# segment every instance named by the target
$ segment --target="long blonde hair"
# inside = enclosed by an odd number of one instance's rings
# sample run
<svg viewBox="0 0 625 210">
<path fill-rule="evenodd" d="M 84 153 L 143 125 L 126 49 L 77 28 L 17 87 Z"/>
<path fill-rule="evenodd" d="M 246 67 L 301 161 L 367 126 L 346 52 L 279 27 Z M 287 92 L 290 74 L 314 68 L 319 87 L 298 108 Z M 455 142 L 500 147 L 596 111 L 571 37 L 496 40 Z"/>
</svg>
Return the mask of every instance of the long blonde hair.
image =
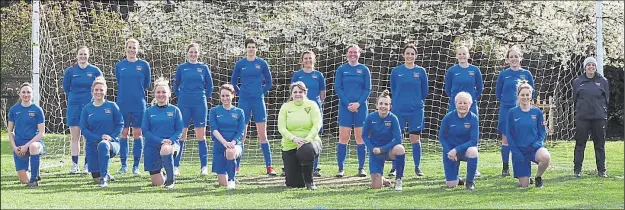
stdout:
<svg viewBox="0 0 625 210">
<path fill-rule="evenodd" d="M 154 92 L 156 92 L 156 89 L 161 86 L 165 88 L 167 92 L 167 97 L 166 104 L 169 104 L 169 100 L 171 92 L 169 85 L 169 81 L 165 80 L 163 77 L 159 77 L 154 83 Z M 152 101 L 151 100 L 151 105 L 153 106 L 158 104 L 158 102 L 156 98 L 156 96 L 155 95 Z"/>
</svg>

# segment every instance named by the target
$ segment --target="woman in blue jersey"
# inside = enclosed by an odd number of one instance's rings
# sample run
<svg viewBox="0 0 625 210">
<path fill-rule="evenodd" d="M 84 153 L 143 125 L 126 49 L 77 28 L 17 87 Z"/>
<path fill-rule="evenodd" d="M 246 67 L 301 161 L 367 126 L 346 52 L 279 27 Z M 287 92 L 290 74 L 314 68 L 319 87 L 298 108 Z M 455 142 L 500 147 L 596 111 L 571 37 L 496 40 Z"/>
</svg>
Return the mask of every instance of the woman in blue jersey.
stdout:
<svg viewBox="0 0 625 210">
<path fill-rule="evenodd" d="M 384 185 L 390 185 L 390 181 L 385 179 L 383 176 L 384 163 L 388 160 L 395 162 L 397 172 L 395 186 L 395 190 L 402 191 L 402 180 L 405 163 L 405 148 L 401 145 L 402 137 L 401 127 L 403 128 L 399 123 L 397 116 L 390 112 L 391 104 L 391 98 L 387 89 L 378 97 L 376 105 L 378 111 L 368 114 L 365 120 L 363 130 L 362 137 L 369 150 L 369 166 L 371 177 L 371 184 L 374 189 L 379 189 Z"/>
<path fill-rule="evenodd" d="M 125 44 L 126 58 L 122 60 L 115 65 L 115 77 L 117 81 L 118 91 L 116 101 L 121 111 L 124 121 L 124 127 L 121 133 L 120 144 L 120 157 L 122 167 L 118 170 L 118 174 L 127 173 L 128 141 L 128 135 L 130 131 L 130 127 L 132 127 L 133 145 L 133 164 L 132 173 L 140 176 L 139 165 L 143 151 L 143 139 L 141 127 L 141 122 L 147 106 L 146 99 L 146 90 L 151 86 L 151 69 L 148 62 L 137 57 L 139 49 L 139 43 L 136 39 L 132 38 L 127 40 Z"/>
<path fill-rule="evenodd" d="M 275 176 L 277 175 L 272 166 L 272 162 L 270 146 L 267 136 L 267 110 L 264 98 L 272 87 L 272 78 L 268 63 L 263 59 L 256 56 L 257 50 L 257 42 L 253 39 L 248 39 L 244 42 L 247 53 L 246 57 L 239 60 L 235 64 L 230 83 L 234 86 L 236 92 L 239 96 L 238 107 L 244 111 L 246 124 L 248 124 L 253 116 L 266 167 L 266 174 L 270 176 Z M 247 125 L 241 141 L 243 148 L 245 142 L 247 130 Z M 239 171 L 240 161 L 240 156 L 237 162 L 237 171 Z"/>
<path fill-rule="evenodd" d="M 15 164 L 15 168 L 19 179 L 22 184 L 27 184 L 28 187 L 38 187 L 39 176 L 40 156 L 45 152 L 45 146 L 43 142 L 43 138 L 45 134 L 45 117 L 42 109 L 31 102 L 33 89 L 29 83 L 25 83 L 20 86 L 19 95 L 20 101 L 9 109 L 8 118 L 8 123 L 7 127 L 9 140 L 13 149 L 13 155 Z M 30 164 L 30 178 L 27 173 L 28 169 Z"/>
<path fill-rule="evenodd" d="M 175 174 L 179 175 L 180 160 L 183 154 L 188 128 L 192 121 L 194 125 L 195 135 L 198 142 L 198 151 L 200 162 L 200 174 L 204 176 L 208 175 L 208 169 L 207 165 L 208 159 L 208 148 L 205 135 L 206 131 L 207 115 L 208 107 L 207 102 L 210 98 L 213 90 L 213 85 L 210 67 L 202 62 L 198 62 L 198 58 L 200 53 L 200 46 L 196 43 L 191 43 L 187 48 L 188 61 L 178 66 L 175 74 L 174 83 L 174 91 L 178 97 L 178 106 L 182 114 L 183 124 L 184 128 L 180 140 L 181 153 L 175 157 Z"/>
<path fill-rule="evenodd" d="M 152 185 L 159 186 L 164 184 L 165 188 L 169 190 L 173 189 L 175 184 L 174 167 L 174 156 L 180 153 L 180 149 L 179 140 L 183 131 L 183 125 L 181 112 L 176 106 L 169 104 L 169 100 L 171 93 L 168 82 L 162 77 L 154 82 L 154 98 L 152 102 L 152 106 L 147 109 L 142 121 L 142 130 L 146 139 L 144 154 L 144 170 L 150 172 Z M 167 176 L 165 180 L 161 172 L 164 167 Z"/>
<path fill-rule="evenodd" d="M 236 107 L 231 103 L 235 95 L 235 88 L 230 84 L 224 84 L 219 88 L 220 96 L 220 100 L 222 104 L 214 107 L 210 111 L 209 121 L 211 132 L 211 139 L 213 139 L 213 154 L 212 171 L 217 173 L 218 182 L 221 187 L 225 185 L 227 189 L 234 189 L 236 181 L 235 177 L 236 173 L 236 159 L 241 155 L 242 151 L 241 138 L 242 140 L 245 130 L 245 115 L 242 109 Z"/>
<path fill-rule="evenodd" d="M 371 88 L 371 78 L 369 69 L 363 64 L 359 64 L 360 52 L 361 48 L 357 45 L 352 45 L 347 48 L 347 52 L 346 56 L 348 63 L 343 64 L 337 68 L 335 75 L 335 82 L 334 89 L 339 99 L 339 110 L 338 114 L 339 134 L 339 140 L 337 146 L 337 158 L 338 172 L 336 177 L 344 177 L 344 164 L 347 153 L 347 148 L 350 138 L 352 127 L 353 125 L 354 134 L 357 145 L 358 171 L 357 177 L 367 177 L 364 168 L 366 148 L 362 138 L 362 132 L 363 126 L 368 110 L 367 100 L 370 94 Z"/>
<path fill-rule="evenodd" d="M 81 135 L 79 125 L 82 108 L 87 104 L 91 102 L 91 87 L 96 77 L 103 76 L 101 70 L 97 67 L 89 63 L 88 59 L 90 54 L 89 48 L 85 46 L 80 46 L 77 51 L 77 64 L 72 65 L 64 71 L 63 82 L 63 89 L 67 97 L 67 108 L 66 117 L 70 132 L 71 140 L 70 142 L 72 163 L 70 173 L 76 173 L 79 171 L 78 158 L 80 151 L 80 139 Z M 87 169 L 85 156 L 85 170 Z"/>
<path fill-rule="evenodd" d="M 417 176 L 422 176 L 424 175 L 420 168 L 421 157 L 422 151 L 420 141 L 420 135 L 424 128 L 424 106 L 428 93 L 428 78 L 424 68 L 415 64 L 416 53 L 417 51 L 415 45 L 409 44 L 402 49 L 405 63 L 392 69 L 390 81 L 390 89 L 393 94 L 392 99 L 394 105 L 391 110 L 398 118 L 401 131 L 404 132 L 407 128 L 412 149 L 412 154 L 414 162 L 414 170 Z M 390 174 L 394 174 L 393 168 Z"/>
<path fill-rule="evenodd" d="M 449 105 L 448 112 L 455 110 L 456 106 L 454 99 L 459 92 L 466 92 L 470 94 L 473 100 L 471 104 L 470 111 L 479 117 L 478 105 L 478 101 L 481 96 L 483 89 L 483 81 L 482 74 L 479 68 L 473 65 L 468 62 L 470 55 L 468 47 L 461 45 L 456 50 L 456 57 L 459 63 L 449 68 L 445 76 L 445 92 L 449 98 Z M 476 177 L 481 175 L 477 169 L 475 175 Z"/>
<path fill-rule="evenodd" d="M 496 86 L 496 97 L 500 103 L 498 126 L 497 132 L 501 135 L 501 151 L 503 166 L 501 176 L 509 176 L 509 162 L 510 150 L 507 138 L 505 134 L 506 122 L 506 117 L 509 110 L 516 106 L 516 88 L 519 80 L 527 80 L 532 88 L 534 87 L 534 82 L 532 74 L 527 70 L 521 68 L 522 53 L 518 47 L 514 46 L 508 50 L 506 55 L 509 67 L 499 73 Z"/>
<path fill-rule="evenodd" d="M 439 134 L 439 141 L 442 147 L 442 157 L 447 187 L 455 187 L 458 185 L 463 185 L 463 181 L 459 179 L 459 166 L 460 161 L 467 161 L 466 189 L 471 190 L 475 189 L 474 178 L 476 173 L 478 161 L 479 124 L 477 115 L 469 110 L 474 101 L 470 93 L 462 91 L 456 94 L 454 98 L 455 109 L 446 114 L 442 121 Z"/>
<path fill-rule="evenodd" d="M 302 69 L 295 72 L 292 76 L 291 80 L 291 84 L 300 81 L 304 83 L 308 90 L 307 93 L 307 98 L 312 101 L 316 102 L 321 112 L 321 117 L 323 122 L 323 111 L 322 104 L 325 99 L 326 95 L 326 85 L 325 78 L 322 73 L 314 69 L 316 60 L 316 56 L 314 52 L 310 51 L 304 51 L 301 55 L 300 60 L 301 58 Z M 313 164 L 313 176 L 318 177 L 322 176 L 318 167 L 318 158 L 316 158 Z M 320 130 L 320 134 L 323 130 L 323 126 Z"/>
<path fill-rule="evenodd" d="M 88 170 L 91 174 L 94 180 L 101 187 L 106 187 L 110 181 L 114 180 L 108 170 L 109 164 L 109 160 L 117 155 L 120 149 L 118 138 L 123 127 L 124 123 L 123 117 L 116 103 L 105 99 L 107 87 L 104 77 L 97 77 L 92 86 L 92 92 L 93 102 L 86 105 L 81 112 L 80 125 L 81 131 L 86 140 L 86 155 L 88 163 Z"/>
<path fill-rule="evenodd" d="M 549 166 L 551 159 L 549 152 L 543 145 L 546 135 L 546 124 L 543 116 L 543 112 L 538 108 L 532 105 L 532 97 L 533 87 L 525 80 L 520 80 L 517 89 L 517 96 L 518 106 L 510 109 L 506 118 L 506 134 L 512 155 L 514 177 L 519 179 L 519 187 L 527 187 L 530 183 L 530 178 L 532 169 L 531 162 L 538 163 L 538 168 L 535 177 L 534 183 L 537 188 L 543 188 L 542 175 Z"/>
</svg>

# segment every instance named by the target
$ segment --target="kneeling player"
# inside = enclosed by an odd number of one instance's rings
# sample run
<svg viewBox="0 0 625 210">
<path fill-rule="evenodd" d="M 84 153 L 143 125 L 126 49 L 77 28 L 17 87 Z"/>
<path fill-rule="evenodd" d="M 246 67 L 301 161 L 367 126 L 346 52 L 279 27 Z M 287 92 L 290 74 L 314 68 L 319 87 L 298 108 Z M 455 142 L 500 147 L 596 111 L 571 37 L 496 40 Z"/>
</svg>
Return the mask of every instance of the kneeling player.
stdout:
<svg viewBox="0 0 625 210">
<path fill-rule="evenodd" d="M 149 172 L 151 176 L 151 183 L 156 186 L 164 185 L 169 190 L 173 189 L 175 184 L 174 167 L 174 156 L 180 154 L 180 147 L 179 140 L 182 134 L 183 126 L 181 113 L 178 107 L 169 104 L 169 100 L 171 93 L 167 81 L 160 77 L 155 83 L 154 88 L 155 94 L 155 98 L 152 102 L 152 106 L 148 108 L 143 116 L 142 125 L 141 127 L 146 141 L 144 153 L 144 170 Z M 166 179 L 164 180 L 160 170 L 164 167 L 166 174 Z"/>
<path fill-rule="evenodd" d="M 390 185 L 390 181 L 386 180 L 383 176 L 384 163 L 388 160 L 393 160 L 396 167 L 396 175 L 395 190 L 402 191 L 402 180 L 405 164 L 405 148 L 401 145 L 402 137 L 401 128 L 398 119 L 394 114 L 390 112 L 391 99 L 388 90 L 385 90 L 378 99 L 376 105 L 378 111 L 368 114 L 364 123 L 362 137 L 369 151 L 369 166 L 371 177 L 371 184 L 374 189 L 379 189 L 384 185 Z"/>
<path fill-rule="evenodd" d="M 458 178 L 459 168 L 459 161 L 467 161 L 466 189 L 471 190 L 475 189 L 474 178 L 477 167 L 478 157 L 478 150 L 477 146 L 479 134 L 478 119 L 477 115 L 469 111 L 473 101 L 471 95 L 466 92 L 459 92 L 454 99 L 456 109 L 450 112 L 443 118 L 439 134 L 439 141 L 442 147 L 443 152 L 442 156 L 447 187 L 455 187 L 463 182 Z"/>
</svg>

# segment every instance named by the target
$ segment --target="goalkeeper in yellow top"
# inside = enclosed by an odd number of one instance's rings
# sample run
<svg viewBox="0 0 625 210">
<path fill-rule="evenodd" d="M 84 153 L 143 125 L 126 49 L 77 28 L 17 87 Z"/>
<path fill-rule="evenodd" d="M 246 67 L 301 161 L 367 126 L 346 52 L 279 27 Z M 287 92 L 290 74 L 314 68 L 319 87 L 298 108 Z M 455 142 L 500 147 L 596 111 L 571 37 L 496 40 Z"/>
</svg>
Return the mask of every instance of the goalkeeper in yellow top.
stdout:
<svg viewBox="0 0 625 210">
<path fill-rule="evenodd" d="M 321 153 L 321 141 L 318 135 L 321 125 L 320 111 L 317 103 L 306 98 L 307 88 L 303 82 L 299 81 L 290 85 L 290 90 L 291 96 L 288 102 L 282 105 L 279 112 L 278 123 L 278 129 L 282 136 L 281 144 L 282 146 L 282 158 L 284 163 L 285 179 L 285 183 L 287 187 L 306 188 L 314 191 L 316 187 L 313 181 L 313 163 L 315 159 Z"/>
</svg>

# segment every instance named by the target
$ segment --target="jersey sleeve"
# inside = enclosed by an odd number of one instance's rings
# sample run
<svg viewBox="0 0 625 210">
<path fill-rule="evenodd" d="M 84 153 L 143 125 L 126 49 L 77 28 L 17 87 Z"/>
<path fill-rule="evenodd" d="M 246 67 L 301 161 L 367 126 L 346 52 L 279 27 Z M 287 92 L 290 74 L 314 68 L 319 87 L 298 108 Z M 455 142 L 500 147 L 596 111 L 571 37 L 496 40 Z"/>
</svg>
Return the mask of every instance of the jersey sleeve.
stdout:
<svg viewBox="0 0 625 210">
<path fill-rule="evenodd" d="M 238 126 L 237 129 L 234 139 L 238 145 L 240 143 L 242 138 L 245 131 L 245 125 L 246 127 L 245 121 L 246 123 L 245 115 L 242 109 L 238 109 L 238 116 L 239 114 L 237 125 Z"/>
<path fill-rule="evenodd" d="M 162 143 L 162 140 L 155 136 L 151 130 L 151 123 L 149 119 L 150 113 L 152 109 L 148 108 L 144 113 L 141 125 L 142 133 L 146 141 L 153 145 L 158 145 Z"/>
<path fill-rule="evenodd" d="M 144 80 L 145 88 L 146 90 L 150 88 L 151 86 L 151 73 L 152 75 L 150 64 L 147 62 L 145 62 L 146 67 L 146 71 L 144 71 Z"/>
<path fill-rule="evenodd" d="M 72 77 L 71 72 L 71 68 L 67 68 L 69 69 L 66 69 L 63 75 L 63 80 L 62 82 L 63 90 L 69 99 L 69 93 L 71 90 L 71 81 Z"/>
<path fill-rule="evenodd" d="M 266 95 L 268 94 L 269 90 L 271 90 L 272 86 L 272 77 L 268 63 L 265 60 L 263 63 L 263 75 L 265 80 L 265 84 L 263 86 L 263 94 Z"/>
<path fill-rule="evenodd" d="M 339 98 L 339 102 L 344 106 L 346 107 L 349 105 L 349 101 L 344 91 L 342 86 L 343 74 L 343 70 L 342 66 L 340 67 L 339 67 L 335 73 L 334 91 Z"/>
<path fill-rule="evenodd" d="M 326 83 L 325 78 L 323 74 L 324 73 L 318 72 L 317 72 L 319 80 L 319 90 L 321 91 L 325 91 L 326 89 Z"/>
<path fill-rule="evenodd" d="M 546 123 L 544 119 L 543 113 L 540 109 L 536 108 L 535 108 L 538 113 L 537 116 L 537 120 L 536 124 L 538 132 L 537 138 L 534 141 L 532 145 L 533 148 L 538 149 L 542 147 L 543 147 L 543 143 L 545 139 L 546 135 Z"/>
<path fill-rule="evenodd" d="M 113 116 L 114 128 L 112 132 L 111 133 L 111 137 L 116 139 L 120 134 L 123 128 L 124 122 L 123 117 L 119 108 L 117 104 L 113 103 Z"/>
<path fill-rule="evenodd" d="M 179 65 L 176 70 L 174 77 L 173 86 L 173 88 L 172 88 L 175 94 L 178 98 L 180 97 L 180 93 L 181 77 L 181 66 Z"/>
<path fill-rule="evenodd" d="M 478 101 L 482 94 L 484 88 L 483 77 L 482 79 L 482 74 L 479 68 L 476 67 L 475 84 L 475 93 L 474 100 L 477 101 Z"/>
<path fill-rule="evenodd" d="M 448 114 L 446 115 L 445 115 L 441 123 L 439 133 L 439 143 L 440 143 L 442 147 L 443 153 L 447 153 L 450 149 L 450 146 L 448 142 L 449 128 L 449 121 L 450 115 Z"/>
<path fill-rule="evenodd" d="M 452 71 L 453 67 L 450 67 L 447 71 L 445 75 L 444 82 L 444 91 L 448 97 L 452 98 L 451 89 L 452 91 L 453 80 L 452 75 L 453 75 Z"/>
<path fill-rule="evenodd" d="M 240 62 L 236 62 L 234 68 L 232 72 L 230 84 L 233 85 L 236 94 L 239 94 L 240 91 L 238 83 L 239 83 L 240 71 L 241 71 Z"/>
<path fill-rule="evenodd" d="M 365 143 L 367 150 L 371 152 L 372 151 L 374 147 L 371 141 L 370 134 L 371 136 L 371 114 L 367 115 L 367 116 L 363 125 L 361 137 L 362 137 L 364 143 Z"/>
<path fill-rule="evenodd" d="M 365 66 L 365 71 L 363 72 L 364 80 L 363 91 L 360 96 L 358 100 L 358 103 L 362 106 L 365 104 L 371 92 L 371 75 L 370 70 L 366 67 Z"/>
<path fill-rule="evenodd" d="M 174 119 L 173 117 L 174 123 L 174 132 L 170 137 L 169 139 L 173 142 L 179 143 L 178 142 L 182 135 L 183 127 L 182 117 L 180 109 L 176 107 L 174 107 Z"/>
<path fill-rule="evenodd" d="M 85 138 L 86 141 L 89 142 L 93 142 L 99 139 L 101 137 L 99 136 L 89 130 L 88 119 L 87 121 L 88 115 L 88 108 L 83 108 L 81 112 L 80 122 L 79 122 L 81 133 Z"/>
<path fill-rule="evenodd" d="M 422 82 L 421 83 L 422 98 L 424 105 L 427 98 L 429 91 L 428 76 L 426 71 L 425 73 L 425 69 L 421 68 L 421 70 L 424 76 L 422 77 L 421 78 Z"/>
<path fill-rule="evenodd" d="M 212 75 L 210 70 L 210 66 L 206 65 L 206 69 L 204 73 L 205 75 L 205 85 L 204 83 L 205 89 L 205 94 L 207 101 L 210 101 L 210 99 L 214 90 L 213 80 Z"/>
<path fill-rule="evenodd" d="M 504 75 L 505 70 L 500 72 L 497 78 L 496 88 L 495 91 L 497 93 L 495 93 L 497 100 L 501 100 L 502 96 L 503 88 L 504 78 L 503 73 Z"/>
<path fill-rule="evenodd" d="M 36 123 L 38 124 L 45 123 L 45 116 L 43 111 L 41 107 L 37 106 L 36 111 L 37 111 L 36 118 Z"/>
<path fill-rule="evenodd" d="M 537 93 L 535 85 L 533 76 L 530 71 L 526 70 L 527 78 L 528 78 L 528 82 L 534 90 L 532 95 L 532 99 L 536 99 Z"/>
<path fill-rule="evenodd" d="M 287 125 L 287 114 L 289 107 L 289 103 L 286 103 L 282 105 L 279 111 L 278 118 L 278 129 L 280 133 L 285 139 L 290 140 L 295 136 L 288 130 L 286 123 Z"/>
</svg>

